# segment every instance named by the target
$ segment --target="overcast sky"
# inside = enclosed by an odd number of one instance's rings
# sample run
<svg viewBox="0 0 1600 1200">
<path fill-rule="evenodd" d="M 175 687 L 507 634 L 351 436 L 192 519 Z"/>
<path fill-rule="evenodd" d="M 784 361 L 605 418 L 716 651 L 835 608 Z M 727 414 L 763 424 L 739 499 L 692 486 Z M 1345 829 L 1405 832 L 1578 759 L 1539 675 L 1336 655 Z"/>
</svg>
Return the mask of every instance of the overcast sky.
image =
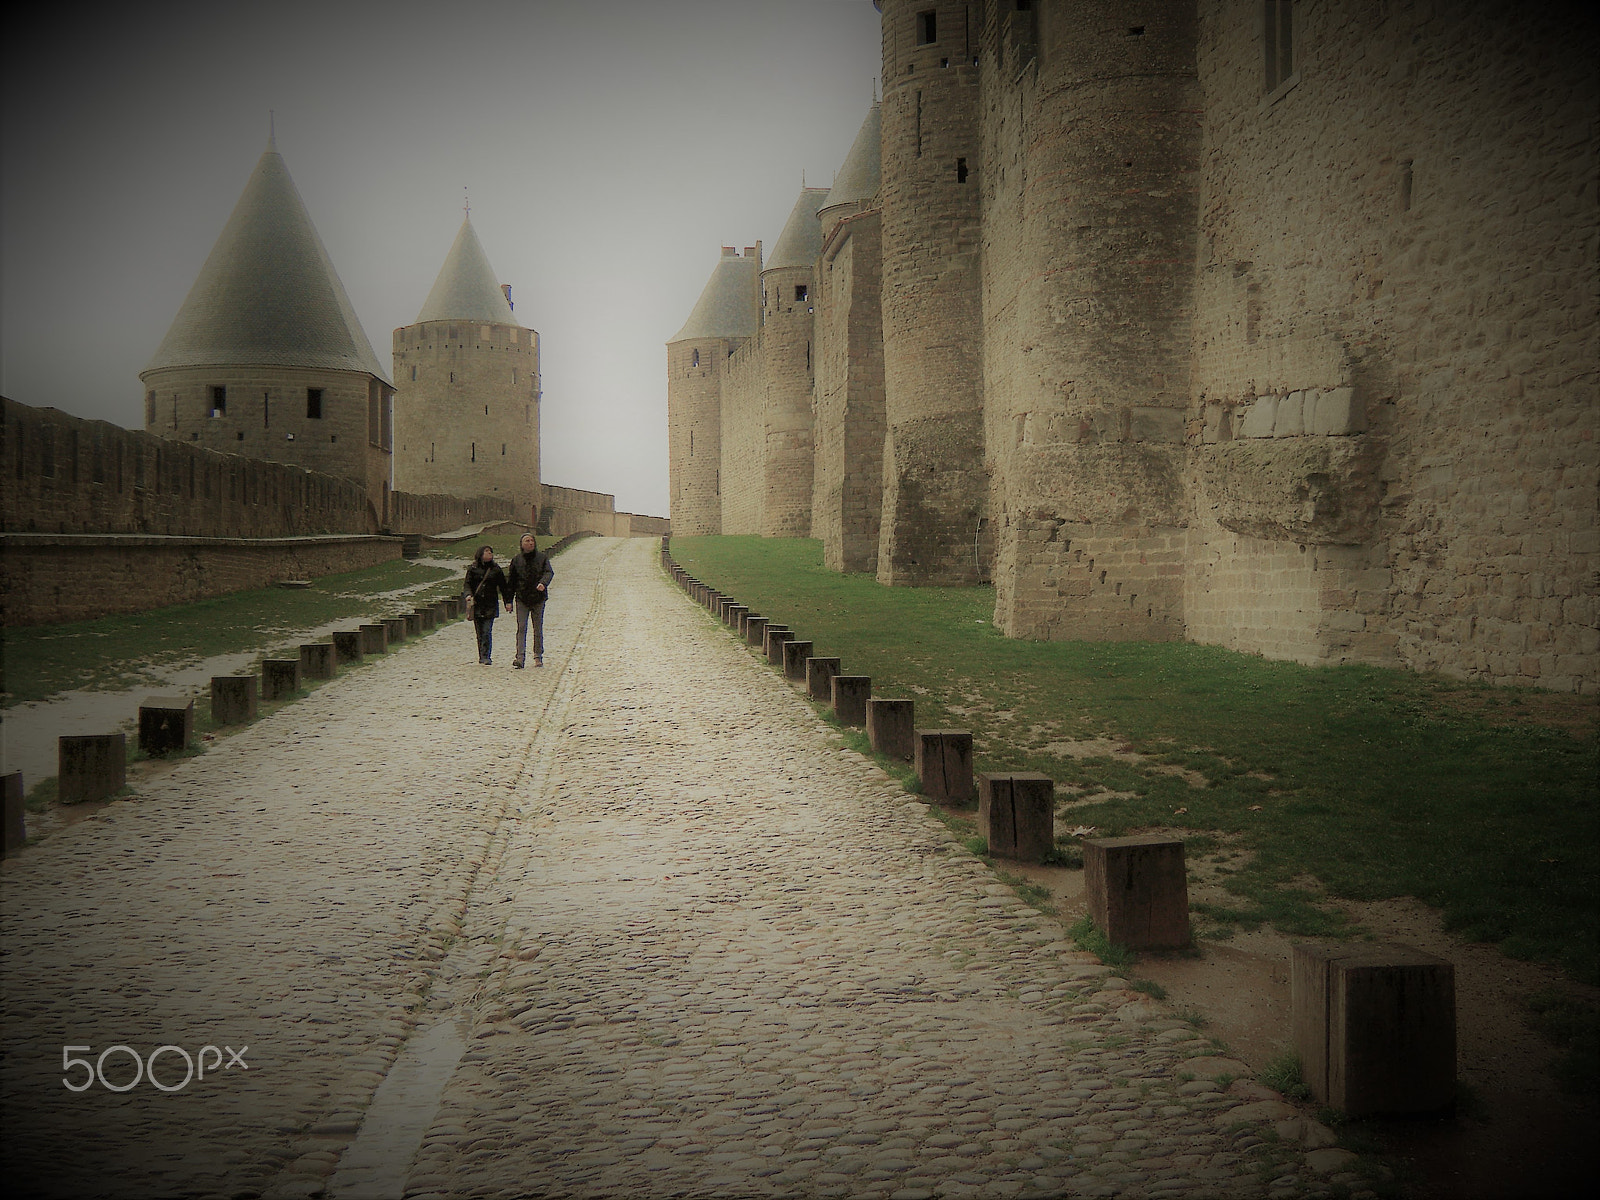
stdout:
<svg viewBox="0 0 1600 1200">
<path fill-rule="evenodd" d="M 391 330 L 414 321 L 461 222 L 463 187 L 470 189 L 473 223 L 501 280 L 512 285 L 517 318 L 542 334 L 542 475 L 544 482 L 614 493 L 621 510 L 667 513 L 665 342 L 685 320 L 724 245 L 774 244 L 803 181 L 827 187 L 868 111 L 880 62 L 879 17 L 870 0 L 489 0 L 469 5 L 324 0 L 241 6 L 210 3 L 71 7 L 5 39 L 0 189 L 0 387 L 11 399 L 138 428 L 143 420 L 139 373 L 159 344 L 266 145 L 269 109 L 276 112 L 277 144 L 381 362 L 390 363 Z"/>
</svg>

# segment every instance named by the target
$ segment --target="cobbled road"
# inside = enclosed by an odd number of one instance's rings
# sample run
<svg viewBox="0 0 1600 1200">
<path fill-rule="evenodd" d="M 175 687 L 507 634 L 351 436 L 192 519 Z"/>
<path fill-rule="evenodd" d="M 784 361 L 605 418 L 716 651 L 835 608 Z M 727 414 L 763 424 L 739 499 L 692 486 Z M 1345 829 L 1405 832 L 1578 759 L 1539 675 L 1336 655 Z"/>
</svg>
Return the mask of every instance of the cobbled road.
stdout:
<svg viewBox="0 0 1600 1200">
<path fill-rule="evenodd" d="M 476 665 L 469 624 L 460 621 L 365 664 L 3 865 L 3 1178 L 26 1194 L 136 1196 L 1290 1196 L 1334 1194 L 1296 1153 L 1274 1156 L 1270 1122 L 1293 1111 L 1238 1082 L 1191 1026 L 1126 988 L 963 850 L 921 804 L 839 740 L 802 698 L 670 583 L 649 540 L 587 540 L 558 559 L 545 669 L 509 669 L 511 621 L 501 620 L 496 666 Z M 186 1083 L 184 1053 L 207 1069 Z"/>
</svg>

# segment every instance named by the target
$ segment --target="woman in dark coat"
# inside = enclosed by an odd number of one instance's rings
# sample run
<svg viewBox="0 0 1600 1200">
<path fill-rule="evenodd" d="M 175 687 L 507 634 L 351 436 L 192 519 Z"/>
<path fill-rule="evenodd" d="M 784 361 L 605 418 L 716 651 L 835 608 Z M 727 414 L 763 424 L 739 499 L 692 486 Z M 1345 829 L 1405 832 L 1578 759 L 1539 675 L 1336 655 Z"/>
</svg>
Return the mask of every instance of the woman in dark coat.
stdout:
<svg viewBox="0 0 1600 1200">
<path fill-rule="evenodd" d="M 495 561 L 492 547 L 484 544 L 476 552 L 473 563 L 466 570 L 464 592 L 476 632 L 480 665 L 491 665 L 493 624 L 501 601 L 510 606 L 512 594 L 505 576 Z"/>
</svg>

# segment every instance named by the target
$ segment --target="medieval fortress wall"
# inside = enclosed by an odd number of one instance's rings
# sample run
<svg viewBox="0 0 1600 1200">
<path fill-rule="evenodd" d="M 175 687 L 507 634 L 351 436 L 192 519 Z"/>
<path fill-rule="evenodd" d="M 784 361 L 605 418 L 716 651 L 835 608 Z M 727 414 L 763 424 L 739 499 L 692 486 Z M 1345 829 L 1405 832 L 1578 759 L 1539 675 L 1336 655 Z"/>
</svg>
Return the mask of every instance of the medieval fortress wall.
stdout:
<svg viewBox="0 0 1600 1200">
<path fill-rule="evenodd" d="M 797 410 L 779 378 L 770 297 L 742 332 L 732 364 L 700 377 L 692 408 L 722 438 L 717 461 L 693 465 L 719 488 L 688 493 L 681 441 L 672 442 L 673 506 L 701 531 L 784 533 L 767 515 L 795 490 L 768 467 L 779 449 L 811 445 L 810 531 L 833 569 L 874 571 L 884 583 L 994 582 L 997 626 L 1016 638 L 1191 639 L 1308 663 L 1370 662 L 1564 690 L 1600 691 L 1597 381 L 1596 85 L 1590 45 L 1561 9 L 1479 0 L 1445 6 L 1424 0 L 1110 0 L 1096 4 L 883 0 L 883 105 L 872 192 L 820 217 L 810 283 L 811 429 L 783 425 Z M 675 425 L 691 407 L 677 378 L 668 382 Z"/>
</svg>

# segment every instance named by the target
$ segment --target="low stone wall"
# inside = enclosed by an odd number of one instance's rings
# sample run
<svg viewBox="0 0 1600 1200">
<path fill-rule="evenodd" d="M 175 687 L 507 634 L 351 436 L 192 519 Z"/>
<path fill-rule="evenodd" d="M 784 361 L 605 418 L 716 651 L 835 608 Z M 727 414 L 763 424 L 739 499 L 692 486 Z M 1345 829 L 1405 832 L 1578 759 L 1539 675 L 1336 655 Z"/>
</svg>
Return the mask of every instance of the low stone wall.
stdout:
<svg viewBox="0 0 1600 1200">
<path fill-rule="evenodd" d="M 540 536 L 560 538 L 577 532 L 590 532 L 609 537 L 658 536 L 670 532 L 669 519 L 615 511 L 613 495 L 546 484 L 542 485 L 537 527 Z"/>
<path fill-rule="evenodd" d="M 202 538 L 125 535 L 50 535 L 9 533 L 0 535 L 4 564 L 0 579 L 0 618 L 7 627 L 91 619 L 112 614 L 137 612 L 270 585 L 285 579 L 305 579 L 356 570 L 401 557 L 401 538 L 376 535 L 334 535 L 292 538 Z"/>
<path fill-rule="evenodd" d="M 500 497 L 479 496 L 469 499 L 443 494 L 418 495 L 395 491 L 390 496 L 390 532 L 402 534 L 437 534 L 475 525 L 509 521 L 525 523 L 531 519 L 532 513 L 520 508 L 511 500 Z"/>
</svg>

